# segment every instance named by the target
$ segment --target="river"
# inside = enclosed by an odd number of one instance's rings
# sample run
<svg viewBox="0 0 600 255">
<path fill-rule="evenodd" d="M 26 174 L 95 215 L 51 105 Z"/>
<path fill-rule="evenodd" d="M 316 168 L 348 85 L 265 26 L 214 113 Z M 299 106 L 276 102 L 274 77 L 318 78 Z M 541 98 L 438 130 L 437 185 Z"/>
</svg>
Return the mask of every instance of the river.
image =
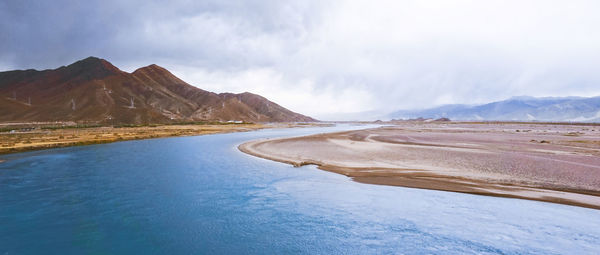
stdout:
<svg viewBox="0 0 600 255">
<path fill-rule="evenodd" d="M 534 254 L 600 254 L 600 210 L 533 201 L 357 183 L 346 177 L 307 166 L 299 168 L 246 155 L 237 150 L 237 145 L 249 140 L 270 137 L 291 136 L 363 128 L 359 126 L 328 127 L 262 130 L 250 132 L 131 141 L 21 153 L 0 156 L 5 162 L 0 164 L 0 254 L 287 254 L 291 253 L 326 254 L 423 254 L 515 253 Z"/>
</svg>

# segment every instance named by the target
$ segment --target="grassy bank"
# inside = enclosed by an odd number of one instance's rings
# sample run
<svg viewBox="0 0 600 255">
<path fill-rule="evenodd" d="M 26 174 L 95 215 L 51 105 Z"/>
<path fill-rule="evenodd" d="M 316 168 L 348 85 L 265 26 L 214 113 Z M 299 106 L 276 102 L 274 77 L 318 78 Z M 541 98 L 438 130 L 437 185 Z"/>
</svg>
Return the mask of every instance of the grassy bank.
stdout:
<svg viewBox="0 0 600 255">
<path fill-rule="evenodd" d="M 151 124 L 141 125 L 128 125 L 110 126 L 88 125 L 40 125 L 36 126 L 32 125 L 10 126 L 3 127 L 0 131 L 0 154 L 12 153 L 43 149 L 106 143 L 129 140 L 146 139 L 163 137 L 199 135 L 221 133 L 248 131 L 267 127 L 269 125 L 248 123 L 230 123 L 196 122 L 194 123 L 178 123 L 163 125 L 155 125 Z"/>
</svg>

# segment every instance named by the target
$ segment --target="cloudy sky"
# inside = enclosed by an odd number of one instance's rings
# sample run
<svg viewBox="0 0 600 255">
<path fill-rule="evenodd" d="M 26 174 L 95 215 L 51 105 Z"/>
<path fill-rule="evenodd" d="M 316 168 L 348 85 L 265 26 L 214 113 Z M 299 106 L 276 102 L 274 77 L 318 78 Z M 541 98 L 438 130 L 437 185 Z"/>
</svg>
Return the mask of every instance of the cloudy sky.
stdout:
<svg viewBox="0 0 600 255">
<path fill-rule="evenodd" d="M 74 1 L 60 0 L 48 1 L 6 0 L 0 2 L 0 71 L 31 68 L 42 69 L 55 68 L 89 56 L 103 57 L 126 72 L 154 63 L 164 67 L 192 85 L 215 92 L 251 92 L 260 94 L 292 110 L 323 119 L 370 118 L 393 110 L 422 108 L 451 103 L 482 103 L 518 95 L 545 96 L 600 96 L 600 1 L 505 0 L 373 1 L 348 0 L 332 1 L 220 1 L 177 0 L 173 1 Z"/>
</svg>

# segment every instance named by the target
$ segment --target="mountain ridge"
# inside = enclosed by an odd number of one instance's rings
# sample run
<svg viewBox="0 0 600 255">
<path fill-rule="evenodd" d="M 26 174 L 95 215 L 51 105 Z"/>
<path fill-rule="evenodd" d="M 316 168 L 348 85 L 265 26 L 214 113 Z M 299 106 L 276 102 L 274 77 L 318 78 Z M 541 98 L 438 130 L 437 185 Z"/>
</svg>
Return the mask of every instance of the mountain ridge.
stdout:
<svg viewBox="0 0 600 255">
<path fill-rule="evenodd" d="M 161 123 L 191 121 L 223 121 L 270 122 L 301 122 L 316 121 L 315 119 L 293 112 L 263 97 L 247 92 L 238 94 L 228 93 L 218 94 L 195 87 L 178 78 L 166 69 L 155 64 L 139 68 L 130 73 L 121 70 L 105 60 L 97 57 L 88 57 L 66 66 L 38 71 L 33 69 L 0 72 L 0 121 L 6 122 L 23 121 L 65 121 L 111 123 Z"/>
<path fill-rule="evenodd" d="M 541 97 L 517 96 L 505 100 L 492 102 L 486 104 L 472 105 L 460 104 L 444 105 L 427 109 L 413 110 L 404 110 L 396 111 L 388 115 L 389 118 L 402 118 L 409 119 L 422 117 L 423 118 L 449 118 L 453 120 L 487 120 L 510 121 L 549 121 L 572 122 L 600 122 L 600 96 L 592 97 Z"/>
</svg>

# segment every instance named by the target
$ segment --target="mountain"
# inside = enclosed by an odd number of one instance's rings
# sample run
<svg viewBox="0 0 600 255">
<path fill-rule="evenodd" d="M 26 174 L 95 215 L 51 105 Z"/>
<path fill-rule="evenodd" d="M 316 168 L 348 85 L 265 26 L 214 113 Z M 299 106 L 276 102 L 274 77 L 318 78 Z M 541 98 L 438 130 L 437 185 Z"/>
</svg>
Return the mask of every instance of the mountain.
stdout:
<svg viewBox="0 0 600 255">
<path fill-rule="evenodd" d="M 0 122 L 39 121 L 64 121 L 114 123 L 162 123 L 188 121 L 220 121 L 239 120 L 249 122 L 301 122 L 316 121 L 311 118 L 291 111 L 263 97 L 248 92 L 239 94 L 225 93 L 218 94 L 197 88 L 181 80 L 164 68 L 156 65 L 151 65 L 140 68 L 131 73 L 122 71 L 104 59 L 90 57 L 66 66 L 51 70 L 21 70 L 0 72 Z"/>
<path fill-rule="evenodd" d="M 438 118 L 445 117 L 455 120 L 496 120 L 519 121 L 562 121 L 585 122 L 600 122 L 600 97 L 546 97 L 538 98 L 534 97 L 520 96 L 501 101 L 480 105 L 464 105 L 460 104 L 452 105 L 448 105 L 422 110 L 403 110 L 394 112 L 387 117 L 392 118 Z"/>
</svg>

